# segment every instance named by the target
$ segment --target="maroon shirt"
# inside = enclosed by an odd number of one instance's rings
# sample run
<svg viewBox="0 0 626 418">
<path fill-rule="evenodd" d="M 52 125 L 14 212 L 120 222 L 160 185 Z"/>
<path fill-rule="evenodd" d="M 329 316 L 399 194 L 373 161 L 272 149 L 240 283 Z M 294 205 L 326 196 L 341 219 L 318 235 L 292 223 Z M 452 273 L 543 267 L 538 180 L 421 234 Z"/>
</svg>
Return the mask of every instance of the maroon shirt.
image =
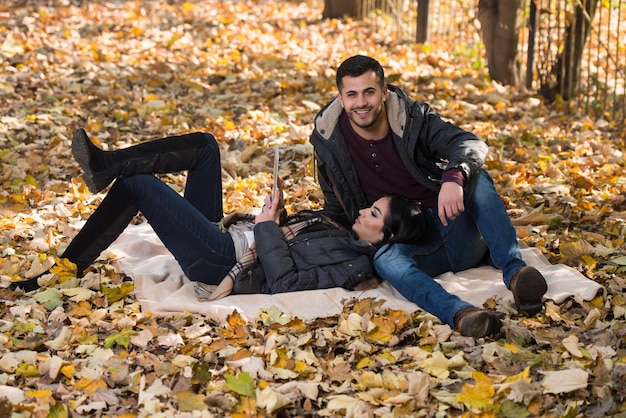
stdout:
<svg viewBox="0 0 626 418">
<path fill-rule="evenodd" d="M 437 203 L 437 192 L 431 190 L 416 181 L 407 169 L 402 161 L 393 141 L 391 131 L 388 131 L 385 137 L 379 140 L 367 140 L 363 138 L 354 131 L 345 112 L 340 117 L 339 124 L 366 198 L 370 205 L 382 196 L 393 194 L 398 194 L 421 202 L 423 208 L 435 207 Z M 463 185 L 463 176 L 460 169 L 450 169 L 445 172 L 443 181 L 453 181 Z"/>
</svg>

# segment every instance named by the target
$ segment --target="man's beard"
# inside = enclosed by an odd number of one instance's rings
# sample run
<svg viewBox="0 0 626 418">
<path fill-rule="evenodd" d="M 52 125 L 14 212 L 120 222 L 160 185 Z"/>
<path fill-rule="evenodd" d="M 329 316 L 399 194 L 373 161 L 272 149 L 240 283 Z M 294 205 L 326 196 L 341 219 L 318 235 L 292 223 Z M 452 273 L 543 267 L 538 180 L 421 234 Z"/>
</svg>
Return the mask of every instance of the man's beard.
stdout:
<svg viewBox="0 0 626 418">
<path fill-rule="evenodd" d="M 360 128 L 365 129 L 369 128 L 375 125 L 381 115 L 382 109 L 378 108 L 379 109 L 371 109 L 372 115 L 371 120 L 367 121 L 360 120 L 355 117 L 356 112 L 353 110 L 347 114 L 349 118 L 354 124 Z"/>
</svg>

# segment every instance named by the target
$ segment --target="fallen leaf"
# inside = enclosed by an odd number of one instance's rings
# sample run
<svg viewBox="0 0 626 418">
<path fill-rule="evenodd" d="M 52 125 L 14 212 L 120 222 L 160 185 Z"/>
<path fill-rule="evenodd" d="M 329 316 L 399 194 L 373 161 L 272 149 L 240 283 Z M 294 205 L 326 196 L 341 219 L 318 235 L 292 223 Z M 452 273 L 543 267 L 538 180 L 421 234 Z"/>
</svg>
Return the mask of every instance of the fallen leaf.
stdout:
<svg viewBox="0 0 626 418">
<path fill-rule="evenodd" d="M 556 394 L 561 393 L 569 393 L 577 390 L 586 388 L 588 385 L 588 381 L 589 373 L 580 369 L 565 369 L 567 370 L 547 371 L 540 371 L 544 376 L 543 380 L 540 382 L 544 389 L 544 393 L 552 393 Z"/>
</svg>

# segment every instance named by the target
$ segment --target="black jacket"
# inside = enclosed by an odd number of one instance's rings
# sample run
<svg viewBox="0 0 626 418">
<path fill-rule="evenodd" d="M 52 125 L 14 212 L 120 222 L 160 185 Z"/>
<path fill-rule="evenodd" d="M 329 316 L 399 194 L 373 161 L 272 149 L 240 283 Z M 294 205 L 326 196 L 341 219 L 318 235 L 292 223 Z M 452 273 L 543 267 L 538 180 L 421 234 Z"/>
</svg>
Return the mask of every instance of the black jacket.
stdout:
<svg viewBox="0 0 626 418">
<path fill-rule="evenodd" d="M 286 241 L 277 223 L 271 222 L 263 222 L 255 225 L 254 230 L 257 260 L 237 277 L 233 285 L 233 293 L 267 293 L 271 294 L 294 291 L 340 287 L 351 289 L 364 280 L 376 277 L 372 264 L 372 257 L 376 249 L 373 245 L 355 238 L 350 230 L 328 225 L 322 228 L 318 224 L 311 233 L 305 229 L 294 238 Z"/>
<path fill-rule="evenodd" d="M 487 145 L 476 136 L 442 119 L 428 104 L 410 99 L 396 86 L 388 85 L 389 92 L 386 102 L 387 115 L 397 149 L 407 169 L 419 183 L 435 191 L 439 190 L 443 172 L 449 168 L 460 168 L 467 179 L 483 165 L 488 151 Z M 350 225 L 357 216 L 359 210 L 368 206 L 373 202 L 367 202 L 338 123 L 343 109 L 338 99 L 334 99 L 323 108 L 316 116 L 310 142 L 315 150 L 319 182 L 325 198 L 324 213 L 344 225 Z"/>
</svg>

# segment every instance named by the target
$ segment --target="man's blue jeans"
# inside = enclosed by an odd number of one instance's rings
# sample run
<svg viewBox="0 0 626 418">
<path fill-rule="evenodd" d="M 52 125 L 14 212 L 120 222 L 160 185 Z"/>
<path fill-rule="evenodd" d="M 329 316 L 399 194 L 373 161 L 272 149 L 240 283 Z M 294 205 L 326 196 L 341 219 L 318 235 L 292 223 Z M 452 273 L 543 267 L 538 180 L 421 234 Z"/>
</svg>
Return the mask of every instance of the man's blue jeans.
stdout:
<svg viewBox="0 0 626 418">
<path fill-rule="evenodd" d="M 118 178 L 136 196 L 138 208 L 148 221 L 157 235 L 175 258 L 189 279 L 210 284 L 218 284 L 236 262 L 235 250 L 230 234 L 222 232 L 216 224 L 223 216 L 221 177 L 221 166 L 219 148 L 214 138 L 210 135 L 209 145 L 199 149 L 198 161 L 195 167 L 188 172 L 184 197 L 152 174 L 140 174 Z"/>
<path fill-rule="evenodd" d="M 379 275 L 393 286 L 405 297 L 444 322 L 454 327 L 454 315 L 461 309 L 474 306 L 445 290 L 432 278 L 448 271 L 457 272 L 488 263 L 502 270 L 504 282 L 508 288 L 513 275 L 525 265 L 518 247 L 516 232 L 489 175 L 481 169 L 465 187 L 464 194 L 465 211 L 453 221 L 449 221 L 447 228 L 442 224 L 437 215 L 437 208 L 431 208 L 426 211 L 429 235 L 425 243 L 420 245 L 395 244 L 382 246 L 374 256 L 374 265 Z"/>
</svg>

